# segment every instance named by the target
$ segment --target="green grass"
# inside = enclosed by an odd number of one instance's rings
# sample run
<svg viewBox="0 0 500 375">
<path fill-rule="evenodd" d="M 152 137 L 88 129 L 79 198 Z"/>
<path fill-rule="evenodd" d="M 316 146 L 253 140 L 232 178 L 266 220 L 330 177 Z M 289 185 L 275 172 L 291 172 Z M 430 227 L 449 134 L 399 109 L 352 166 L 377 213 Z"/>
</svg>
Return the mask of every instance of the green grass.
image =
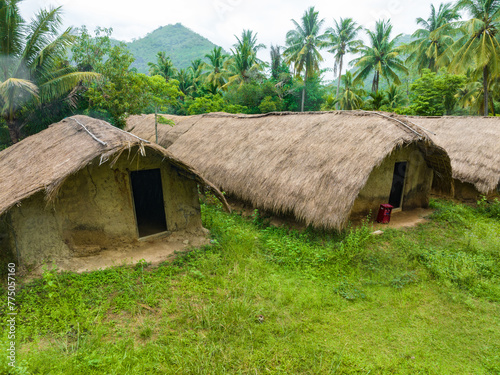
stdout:
<svg viewBox="0 0 500 375">
<path fill-rule="evenodd" d="M 267 226 L 257 214 L 250 221 L 236 214 L 228 215 L 215 206 L 203 206 L 204 223 L 212 232 L 212 245 L 181 255 L 173 262 L 154 267 L 143 261 L 133 267 L 121 267 L 84 274 L 45 272 L 43 278 L 25 285 L 18 296 L 20 307 L 18 318 L 18 374 L 365 374 L 500 374 L 500 221 L 498 217 L 498 203 L 490 205 L 484 202 L 475 208 L 437 200 L 433 205 L 436 211 L 430 222 L 409 230 L 387 230 L 382 236 L 371 236 L 369 226 L 364 226 L 338 234 L 308 230 L 302 233 Z M 4 358 L 0 356 L 0 373 L 8 372 Z M 0 351 L 7 350 L 5 336 L 0 345 Z"/>
</svg>

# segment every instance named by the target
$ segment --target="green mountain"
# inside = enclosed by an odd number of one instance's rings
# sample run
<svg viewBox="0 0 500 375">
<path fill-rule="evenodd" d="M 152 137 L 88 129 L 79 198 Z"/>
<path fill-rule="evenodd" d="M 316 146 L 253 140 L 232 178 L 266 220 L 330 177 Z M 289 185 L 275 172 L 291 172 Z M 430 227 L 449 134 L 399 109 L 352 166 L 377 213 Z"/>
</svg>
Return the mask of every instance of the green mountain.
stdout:
<svg viewBox="0 0 500 375">
<path fill-rule="evenodd" d="M 190 65 L 191 61 L 198 58 L 202 58 L 213 49 L 216 45 L 211 42 L 207 39 L 178 23 L 177 24 L 164 26 L 157 29 L 143 37 L 126 44 L 129 49 L 135 57 L 135 61 L 131 67 L 136 68 L 140 73 L 148 73 L 148 62 L 156 62 L 156 54 L 160 51 L 164 51 L 169 55 L 177 69 L 186 68 Z"/>
</svg>

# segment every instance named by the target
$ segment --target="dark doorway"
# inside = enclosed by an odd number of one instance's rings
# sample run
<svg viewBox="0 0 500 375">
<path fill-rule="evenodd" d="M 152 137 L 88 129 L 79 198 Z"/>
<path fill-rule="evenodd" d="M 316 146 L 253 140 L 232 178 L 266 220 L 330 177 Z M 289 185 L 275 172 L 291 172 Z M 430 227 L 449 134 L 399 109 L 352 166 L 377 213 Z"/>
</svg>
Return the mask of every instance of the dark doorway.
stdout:
<svg viewBox="0 0 500 375">
<path fill-rule="evenodd" d="M 392 185 L 389 200 L 389 204 L 396 208 L 401 207 L 406 171 L 407 166 L 407 162 L 396 162 L 394 169 Z"/>
<path fill-rule="evenodd" d="M 167 230 L 162 186 L 160 169 L 153 169 L 149 170 L 135 171 L 130 173 L 138 229 L 139 237 L 143 237 L 162 232 Z"/>
</svg>

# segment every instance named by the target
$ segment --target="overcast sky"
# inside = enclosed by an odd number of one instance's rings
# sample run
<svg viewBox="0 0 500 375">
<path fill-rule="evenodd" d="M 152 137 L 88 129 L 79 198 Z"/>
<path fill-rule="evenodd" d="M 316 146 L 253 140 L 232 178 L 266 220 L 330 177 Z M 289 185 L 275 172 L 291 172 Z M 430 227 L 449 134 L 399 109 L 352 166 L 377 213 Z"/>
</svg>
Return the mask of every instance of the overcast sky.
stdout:
<svg viewBox="0 0 500 375">
<path fill-rule="evenodd" d="M 140 38 L 159 27 L 169 24 L 180 23 L 207 38 L 214 43 L 221 46 L 228 51 L 235 42 L 234 34 L 239 35 L 243 29 L 250 29 L 258 33 L 258 41 L 268 46 L 272 44 L 284 45 L 286 32 L 294 27 L 290 19 L 299 20 L 308 6 L 314 6 L 319 11 L 320 17 L 325 19 L 325 26 L 333 26 L 333 19 L 351 17 L 365 28 L 373 28 L 376 20 L 383 18 L 390 18 L 394 27 L 394 35 L 401 33 L 412 33 L 417 27 L 415 21 L 417 17 L 427 18 L 430 12 L 430 3 L 438 7 L 439 2 L 428 0 L 347 0 L 340 1 L 330 0 L 305 1 L 301 0 L 184 0 L 171 1 L 143 0 L 139 1 L 121 0 L 24 0 L 20 6 L 24 19 L 30 19 L 38 9 L 61 5 L 64 12 L 64 21 L 66 26 L 77 26 L 86 25 L 92 31 L 96 26 L 113 27 L 113 38 L 125 41 Z M 268 51 L 262 51 L 259 57 L 268 61 Z M 329 58 L 326 63 L 329 67 L 333 61 Z M 330 54 L 323 52 L 324 57 Z"/>
</svg>

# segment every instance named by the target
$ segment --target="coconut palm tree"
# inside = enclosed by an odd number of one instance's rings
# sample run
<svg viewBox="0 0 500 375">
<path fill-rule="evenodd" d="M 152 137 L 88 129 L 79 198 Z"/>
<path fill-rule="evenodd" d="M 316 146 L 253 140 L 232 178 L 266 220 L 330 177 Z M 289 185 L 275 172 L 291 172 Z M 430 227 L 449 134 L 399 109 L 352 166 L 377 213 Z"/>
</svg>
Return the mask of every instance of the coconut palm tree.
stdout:
<svg viewBox="0 0 500 375">
<path fill-rule="evenodd" d="M 484 87 L 481 79 L 477 81 L 470 78 L 475 75 L 473 71 L 469 69 L 469 80 L 468 83 L 459 89 L 456 98 L 459 104 L 464 108 L 468 108 L 470 114 L 477 113 L 485 113 L 484 102 Z M 498 93 L 500 90 L 500 76 L 491 82 L 489 86 L 489 90 L 491 94 Z M 495 115 L 495 108 L 493 95 L 488 95 L 488 105 L 494 117 Z"/>
<path fill-rule="evenodd" d="M 471 19 L 461 24 L 460 31 L 462 36 L 452 45 L 445 51 L 440 59 L 443 61 L 450 61 L 449 65 L 449 69 L 454 72 L 461 73 L 472 67 L 476 82 L 482 79 L 483 89 L 482 87 L 483 99 L 482 107 L 484 116 L 488 115 L 489 92 L 491 89 L 491 84 L 500 74 L 500 38 L 499 34 L 500 24 L 500 0 L 459 0 L 456 5 L 456 9 L 466 11 L 471 17 Z"/>
<path fill-rule="evenodd" d="M 23 127 L 29 122 L 30 116 L 39 107 L 55 101 L 68 98 L 68 94 L 74 95 L 74 89 L 84 81 L 95 79 L 100 75 L 90 72 L 79 72 L 74 68 L 64 63 L 67 49 L 73 42 L 75 38 L 70 27 L 61 34 L 57 34 L 62 23 L 60 7 L 39 11 L 30 23 L 25 22 L 20 13 L 18 4 L 22 0 L 2 0 L 0 4 L 0 93 L 1 115 L 7 124 L 12 142 L 16 143 L 20 138 Z"/>
<path fill-rule="evenodd" d="M 394 109 L 401 105 L 405 103 L 406 99 L 403 92 L 399 89 L 399 87 L 395 85 L 392 85 L 387 89 L 386 94 L 386 100 L 389 107 Z"/>
<path fill-rule="evenodd" d="M 262 43 L 258 44 L 257 43 L 257 33 L 253 34 L 253 30 L 243 30 L 241 37 L 241 39 L 236 36 L 238 43 L 234 44 L 232 47 L 237 48 L 243 45 L 248 45 L 250 49 L 256 53 L 260 50 L 267 47 Z"/>
<path fill-rule="evenodd" d="M 202 79 L 203 71 L 205 64 L 206 63 L 203 63 L 202 59 L 196 59 L 192 61 L 191 60 L 191 64 L 188 69 L 192 77 L 193 92 L 194 90 L 195 92 L 198 88 L 198 84 Z"/>
<path fill-rule="evenodd" d="M 282 65 L 282 55 L 280 50 L 280 46 L 275 46 L 271 45 L 270 48 L 271 70 L 271 75 L 273 79 L 277 81 L 279 79 L 280 73 L 280 69 Z"/>
<path fill-rule="evenodd" d="M 378 91 L 380 92 L 372 92 L 368 95 L 370 99 L 367 100 L 367 107 L 371 110 L 373 110 L 378 111 L 383 105 L 388 104 L 386 97 L 386 94 L 382 91 Z"/>
<path fill-rule="evenodd" d="M 337 105 L 339 101 L 337 97 L 332 94 L 330 94 L 326 96 L 325 101 L 326 102 L 321 105 L 321 111 L 331 111 L 335 110 Z"/>
<path fill-rule="evenodd" d="M 222 47 L 215 47 L 210 53 L 205 55 L 205 56 L 210 62 L 205 64 L 206 74 L 206 81 L 211 87 L 214 93 L 222 88 L 227 82 L 228 76 L 228 72 L 226 68 L 226 61 L 228 56 L 222 52 Z"/>
<path fill-rule="evenodd" d="M 341 110 L 351 110 L 358 109 L 363 105 L 363 100 L 359 94 L 361 93 L 356 87 L 357 85 L 351 72 L 347 71 L 341 78 L 342 90 L 342 94 L 337 99 Z"/>
<path fill-rule="evenodd" d="M 370 41 L 370 45 L 363 45 L 360 49 L 361 56 L 355 59 L 350 63 L 358 68 L 355 79 L 355 83 L 361 82 L 368 77 L 370 73 L 374 73 L 372 85 L 372 92 L 378 92 L 380 77 L 384 78 L 389 82 L 391 81 L 398 85 L 401 84 L 398 74 L 408 74 L 408 71 L 400 57 L 400 48 L 396 47 L 396 44 L 401 35 L 400 34 L 391 40 L 390 38 L 392 30 L 392 26 L 389 21 L 385 21 L 381 20 L 376 22 L 375 31 L 367 30 Z"/>
<path fill-rule="evenodd" d="M 324 20 L 319 18 L 319 13 L 315 11 L 314 7 L 310 7 L 303 15 L 299 23 L 292 19 L 295 29 L 288 32 L 286 36 L 286 43 L 287 47 L 284 53 L 287 64 L 293 64 L 296 76 L 299 76 L 304 70 L 304 85 L 302 90 L 301 111 L 304 111 L 305 98 L 306 92 L 306 84 L 308 79 L 313 77 L 319 70 L 319 64 L 323 59 L 319 51 L 322 42 L 325 38 L 325 35 L 320 33 Z"/>
<path fill-rule="evenodd" d="M 334 62 L 334 75 L 338 74 L 338 80 L 336 94 L 337 98 L 339 94 L 342 73 L 343 61 L 345 54 L 357 52 L 355 51 L 362 46 L 362 41 L 356 38 L 362 27 L 357 25 L 351 18 L 340 18 L 340 22 L 334 21 L 335 24 L 333 28 L 331 27 L 326 30 L 327 40 L 323 43 L 330 53 L 334 54 L 335 61 Z"/>
<path fill-rule="evenodd" d="M 265 48 L 265 44 L 257 44 L 257 34 L 254 35 L 251 30 L 243 30 L 241 39 L 236 36 L 237 42 L 232 50 L 233 55 L 230 62 L 228 63 L 229 69 L 231 75 L 226 86 L 236 82 L 242 84 L 259 75 L 265 64 L 257 58 L 257 53 L 259 49 Z"/>
<path fill-rule="evenodd" d="M 193 75 L 191 69 L 180 69 L 177 73 L 175 77 L 175 79 L 179 82 L 179 86 L 178 89 L 186 96 L 190 95 L 191 93 L 194 89 L 194 84 Z"/>
<path fill-rule="evenodd" d="M 148 62 L 149 70 L 149 74 L 152 76 L 159 75 L 163 77 L 168 82 L 171 78 L 175 78 L 178 72 L 173 63 L 170 57 L 166 55 L 166 52 L 161 51 L 157 53 L 157 63 Z"/>
<path fill-rule="evenodd" d="M 458 20 L 460 17 L 456 9 L 453 8 L 451 3 L 441 3 L 437 12 L 434 6 L 431 3 L 431 15 L 425 20 L 420 17 L 416 19 L 417 24 L 423 27 L 414 32 L 411 37 L 416 38 L 404 48 L 409 54 L 406 60 L 407 63 L 412 63 L 416 67 L 418 72 L 421 73 L 423 69 L 429 69 L 434 72 L 438 71 L 437 61 L 439 56 L 450 46 L 454 43 L 453 36 L 457 30 L 453 26 L 452 22 Z"/>
</svg>

